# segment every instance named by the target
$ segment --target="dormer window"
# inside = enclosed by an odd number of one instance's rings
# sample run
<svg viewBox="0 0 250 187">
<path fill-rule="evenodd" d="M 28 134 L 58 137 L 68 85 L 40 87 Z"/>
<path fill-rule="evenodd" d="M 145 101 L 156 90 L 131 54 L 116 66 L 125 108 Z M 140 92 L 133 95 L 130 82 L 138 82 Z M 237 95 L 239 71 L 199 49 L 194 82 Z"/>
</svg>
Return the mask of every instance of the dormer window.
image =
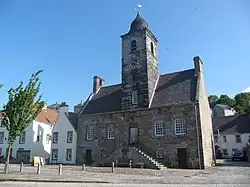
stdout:
<svg viewBox="0 0 250 187">
<path fill-rule="evenodd" d="M 137 51 L 136 50 L 137 47 L 136 40 L 133 40 L 131 43 L 131 52 Z"/>
<path fill-rule="evenodd" d="M 138 94 L 136 90 L 135 89 L 132 93 L 132 104 L 136 105 L 137 103 L 138 105 Z"/>
<path fill-rule="evenodd" d="M 154 57 L 154 45 L 152 41 L 151 43 L 151 52 Z"/>
</svg>

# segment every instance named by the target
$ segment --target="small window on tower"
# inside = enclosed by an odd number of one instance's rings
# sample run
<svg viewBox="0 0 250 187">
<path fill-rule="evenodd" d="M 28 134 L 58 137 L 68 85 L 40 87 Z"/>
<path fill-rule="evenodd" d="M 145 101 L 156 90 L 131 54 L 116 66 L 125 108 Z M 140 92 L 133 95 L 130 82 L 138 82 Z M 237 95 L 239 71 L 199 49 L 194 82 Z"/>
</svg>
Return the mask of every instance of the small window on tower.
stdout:
<svg viewBox="0 0 250 187">
<path fill-rule="evenodd" d="M 138 95 L 136 94 L 138 94 L 136 90 L 135 89 L 132 93 L 132 104 L 136 104 L 134 105 L 138 104 Z"/>
<path fill-rule="evenodd" d="M 136 40 L 133 40 L 131 43 L 131 52 L 137 51 L 136 50 L 137 46 L 136 45 Z"/>
<path fill-rule="evenodd" d="M 151 43 L 151 52 L 154 57 L 154 45 L 152 41 Z"/>
</svg>

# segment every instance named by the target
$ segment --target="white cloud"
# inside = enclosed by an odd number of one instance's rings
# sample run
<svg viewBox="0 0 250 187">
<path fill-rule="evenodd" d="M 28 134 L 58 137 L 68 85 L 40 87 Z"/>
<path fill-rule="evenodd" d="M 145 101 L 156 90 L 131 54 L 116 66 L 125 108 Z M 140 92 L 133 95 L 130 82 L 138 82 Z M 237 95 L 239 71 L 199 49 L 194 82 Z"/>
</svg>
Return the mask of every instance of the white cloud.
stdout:
<svg viewBox="0 0 250 187">
<path fill-rule="evenodd" d="M 242 92 L 250 92 L 250 87 L 249 87 L 247 88 Z"/>
</svg>

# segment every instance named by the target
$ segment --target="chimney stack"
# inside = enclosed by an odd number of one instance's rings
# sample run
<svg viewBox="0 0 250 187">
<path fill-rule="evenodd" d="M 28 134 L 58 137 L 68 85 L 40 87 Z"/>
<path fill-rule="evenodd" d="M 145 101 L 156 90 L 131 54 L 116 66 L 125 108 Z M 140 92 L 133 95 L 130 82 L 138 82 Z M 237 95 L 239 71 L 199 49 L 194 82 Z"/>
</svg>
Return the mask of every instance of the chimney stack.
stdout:
<svg viewBox="0 0 250 187">
<path fill-rule="evenodd" d="M 93 81 L 93 94 L 97 93 L 101 87 L 103 87 L 105 82 L 103 78 L 102 80 L 102 78 L 98 76 L 94 76 Z"/>
<path fill-rule="evenodd" d="M 200 57 L 198 56 L 197 56 L 193 58 L 195 71 L 195 75 L 198 76 L 203 72 L 203 62 L 202 62 Z"/>
</svg>

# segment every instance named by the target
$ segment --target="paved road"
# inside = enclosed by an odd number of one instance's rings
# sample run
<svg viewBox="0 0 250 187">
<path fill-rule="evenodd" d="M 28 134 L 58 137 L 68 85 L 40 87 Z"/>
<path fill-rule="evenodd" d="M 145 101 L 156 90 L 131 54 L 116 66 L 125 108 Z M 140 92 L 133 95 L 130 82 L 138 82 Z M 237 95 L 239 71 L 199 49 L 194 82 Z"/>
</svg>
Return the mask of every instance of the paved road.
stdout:
<svg viewBox="0 0 250 187">
<path fill-rule="evenodd" d="M 44 187 L 46 184 L 46 187 L 94 187 L 92 186 L 101 187 L 118 187 L 122 186 L 131 187 L 148 187 L 146 186 L 155 187 L 163 187 L 161 186 L 173 187 L 209 187 L 249 187 L 249 184 L 219 184 L 221 185 L 213 184 L 74 184 L 64 184 L 46 183 L 47 184 L 41 183 L 17 183 L 8 182 L 4 183 L 0 183 L 0 187 Z"/>
<path fill-rule="evenodd" d="M 250 162 L 221 162 L 220 166 L 210 168 L 206 170 L 187 170 L 169 169 L 160 171 L 156 170 L 140 169 L 119 168 L 115 168 L 115 173 L 111 173 L 110 168 L 87 168 L 87 171 L 83 172 L 81 171 L 79 166 L 64 166 L 62 177 L 57 175 L 57 166 L 46 166 L 42 168 L 42 172 L 39 176 L 35 174 L 37 168 L 31 167 L 26 167 L 23 173 L 18 173 L 18 165 L 12 165 L 11 168 L 12 173 L 7 174 L 9 175 L 0 174 L 0 179 L 5 177 L 17 179 L 32 179 L 36 180 L 40 179 L 52 181 L 53 180 L 75 180 L 79 181 L 82 180 L 91 182 L 95 181 L 104 182 L 109 182 L 108 184 L 78 183 L 80 184 L 50 183 L 34 183 L 12 182 L 0 182 L 0 186 L 13 187 L 19 186 L 26 187 L 39 187 L 43 185 L 54 187 L 59 186 L 65 187 L 68 186 L 140 186 L 195 186 L 215 186 L 219 184 L 218 186 L 250 186 Z"/>
</svg>

